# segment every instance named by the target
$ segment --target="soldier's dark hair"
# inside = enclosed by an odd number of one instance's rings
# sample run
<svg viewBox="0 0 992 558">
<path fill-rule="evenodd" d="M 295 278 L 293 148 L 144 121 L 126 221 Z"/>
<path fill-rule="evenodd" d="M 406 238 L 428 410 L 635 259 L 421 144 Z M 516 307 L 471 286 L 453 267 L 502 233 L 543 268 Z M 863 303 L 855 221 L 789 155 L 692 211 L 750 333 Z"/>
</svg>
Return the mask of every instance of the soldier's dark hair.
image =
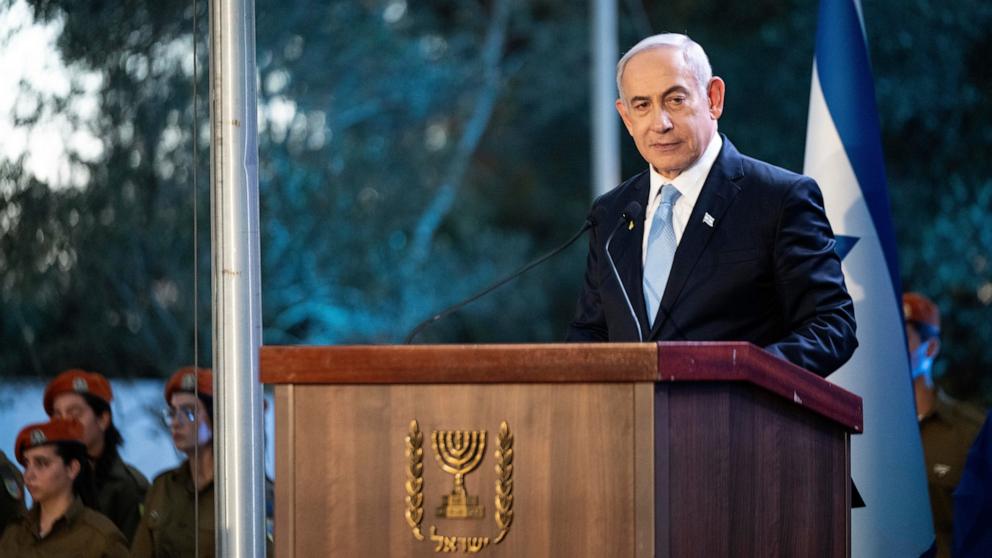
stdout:
<svg viewBox="0 0 992 558">
<path fill-rule="evenodd" d="M 114 424 L 113 417 L 110 405 L 105 401 L 89 393 L 80 394 L 98 417 L 106 412 L 110 417 L 110 421 L 108 427 L 104 432 L 104 444 L 103 453 L 96 459 L 95 466 L 95 473 L 99 476 L 106 472 L 117 459 L 119 454 L 119 447 L 123 445 L 124 441 L 122 436 Z"/>
<path fill-rule="evenodd" d="M 96 506 L 96 493 L 93 468 L 90 464 L 85 445 L 77 442 L 55 442 L 53 445 L 57 454 L 61 457 L 64 463 L 68 465 L 73 461 L 78 461 L 80 468 L 79 472 L 73 484 L 73 490 L 75 495 L 79 496 L 85 506 L 92 508 Z"/>
<path fill-rule="evenodd" d="M 211 424 L 211 428 L 213 428 L 214 419 L 213 408 L 213 399 L 211 396 L 201 393 L 196 394 L 204 406 Z"/>
</svg>

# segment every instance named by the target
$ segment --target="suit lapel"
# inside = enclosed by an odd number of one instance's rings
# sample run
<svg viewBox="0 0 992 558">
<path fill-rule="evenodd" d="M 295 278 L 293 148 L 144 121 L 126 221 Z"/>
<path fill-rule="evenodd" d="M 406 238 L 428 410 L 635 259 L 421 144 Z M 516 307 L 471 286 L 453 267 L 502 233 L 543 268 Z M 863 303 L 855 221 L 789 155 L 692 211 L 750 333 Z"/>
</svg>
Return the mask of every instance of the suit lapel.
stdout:
<svg viewBox="0 0 992 558">
<path fill-rule="evenodd" d="M 723 224 L 722 217 L 740 190 L 736 182 L 743 176 L 740 154 L 724 135 L 723 140 L 724 144 L 700 192 L 675 253 L 672 267 L 650 338 L 655 338 L 660 332 L 671 312 L 675 312 L 675 305 L 696 263 L 706 248 L 716 228 Z"/>
<path fill-rule="evenodd" d="M 648 329 L 642 283 L 643 271 L 642 261 L 644 225 L 644 215 L 646 211 L 650 189 L 650 182 L 649 173 L 645 172 L 642 176 L 636 179 L 632 185 L 632 192 L 629 198 L 623 202 L 622 208 L 631 200 L 637 200 L 641 205 L 642 209 L 641 216 L 635 220 L 635 225 L 633 229 L 628 229 L 625 225 L 618 230 L 610 246 L 610 252 L 616 265 L 618 273 L 639 321 L 646 341 Z"/>
</svg>

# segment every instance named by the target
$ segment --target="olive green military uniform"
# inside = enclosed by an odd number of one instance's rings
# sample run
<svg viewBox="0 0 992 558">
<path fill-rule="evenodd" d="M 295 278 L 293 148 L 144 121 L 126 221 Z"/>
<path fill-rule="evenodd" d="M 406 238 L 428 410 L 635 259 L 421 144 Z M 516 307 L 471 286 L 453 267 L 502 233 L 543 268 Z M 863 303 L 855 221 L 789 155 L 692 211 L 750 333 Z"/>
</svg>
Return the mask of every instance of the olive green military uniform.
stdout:
<svg viewBox="0 0 992 558">
<path fill-rule="evenodd" d="M 0 451 L 0 489 L 0 536 L 8 524 L 14 523 L 23 517 L 25 513 L 23 478 L 18 468 L 10 462 L 4 452 Z"/>
<path fill-rule="evenodd" d="M 124 537 L 113 523 L 103 515 L 83 505 L 81 500 L 77 497 L 63 516 L 54 523 L 50 532 L 44 537 L 39 537 L 40 508 L 36 506 L 20 521 L 7 527 L 0 541 L 0 556 L 23 558 L 125 558 L 129 555 Z"/>
<path fill-rule="evenodd" d="M 215 556 L 214 487 L 212 481 L 196 494 L 188 460 L 176 468 L 166 471 L 155 478 L 145 500 L 143 516 L 135 534 L 131 548 L 132 557 L 139 558 L 211 558 Z"/>
<path fill-rule="evenodd" d="M 968 451 L 981 427 L 985 416 L 980 410 L 953 400 L 939 391 L 933 412 L 920 420 L 920 430 L 927 472 L 929 493 L 937 542 L 937 558 L 951 558 L 952 534 L 953 492 L 961 477 Z"/>
<path fill-rule="evenodd" d="M 195 499 L 194 485 L 188 461 L 184 461 L 180 466 L 160 474 L 153 482 L 144 504 L 144 511 L 130 550 L 134 558 L 211 558 L 215 557 L 214 488 L 212 481 L 199 491 L 198 508 L 195 508 Z M 266 542 L 267 556 L 274 556 L 271 533 L 268 534 Z M 272 494 L 271 483 L 267 480 L 266 494 Z M 199 552 L 195 551 L 197 542 L 194 538 L 194 533 L 198 533 Z M 195 518 L 194 509 L 199 509 L 198 518 Z M 194 524 L 199 527 L 194 531 Z"/>
<path fill-rule="evenodd" d="M 94 508 L 109 518 L 121 531 L 130 543 L 133 539 L 134 533 L 141 519 L 141 508 L 144 502 L 149 485 L 147 479 L 133 467 L 124 463 L 118 456 L 105 467 L 100 467 L 95 476 L 96 500 Z"/>
</svg>

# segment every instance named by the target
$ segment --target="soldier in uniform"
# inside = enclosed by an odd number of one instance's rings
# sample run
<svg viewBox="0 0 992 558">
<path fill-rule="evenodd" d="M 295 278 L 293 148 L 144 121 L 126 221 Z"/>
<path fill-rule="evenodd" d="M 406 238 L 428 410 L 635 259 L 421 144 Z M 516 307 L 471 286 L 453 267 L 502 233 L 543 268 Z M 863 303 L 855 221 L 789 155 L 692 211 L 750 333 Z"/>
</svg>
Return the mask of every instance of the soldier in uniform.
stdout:
<svg viewBox="0 0 992 558">
<path fill-rule="evenodd" d="M 938 558 L 949 558 L 951 553 L 953 526 L 953 493 L 961 478 L 968 452 L 985 418 L 981 410 L 951 398 L 935 385 L 932 372 L 933 363 L 940 350 L 940 314 L 936 304 L 922 294 L 910 292 L 903 295 L 903 307 L 908 348 L 913 377 L 915 399 L 928 480 L 928 487 L 936 537 Z"/>
<path fill-rule="evenodd" d="M 9 460 L 4 452 L 0 450 L 0 481 L 4 484 L 0 492 L 0 534 L 2 534 L 6 526 L 22 518 L 25 512 L 23 479 L 18 468 Z"/>
<path fill-rule="evenodd" d="M 213 380 L 211 370 L 202 368 L 184 367 L 175 372 L 166 383 L 164 396 L 168 405 L 163 416 L 169 426 L 176 449 L 185 454 L 188 458 L 176 468 L 164 472 L 154 479 L 144 505 L 145 511 L 131 547 L 133 558 L 146 558 L 166 556 L 180 558 L 212 558 L 215 554 L 213 419 Z M 273 556 L 272 540 L 269 536 L 266 541 L 267 555 Z"/>
<path fill-rule="evenodd" d="M 168 380 L 165 387 L 166 415 L 176 449 L 185 454 L 188 458 L 176 468 L 163 472 L 153 482 L 145 502 L 145 511 L 131 547 L 132 556 L 139 558 L 165 556 L 198 558 L 214 556 L 214 488 L 213 483 L 214 463 L 212 427 L 213 391 L 212 372 L 207 369 L 187 367 L 179 370 Z"/>
<path fill-rule="evenodd" d="M 24 481 L 34 501 L 32 509 L 23 518 L 7 527 L 0 539 L 0 557 L 35 558 L 122 558 L 128 556 L 126 541 L 119 529 L 106 517 L 87 506 L 93 497 L 93 476 L 83 438 L 83 426 L 77 421 L 56 418 L 47 423 L 29 425 L 22 430 L 16 439 L 15 448 L 17 461 L 25 468 Z"/>
<path fill-rule="evenodd" d="M 140 520 L 142 505 L 149 485 L 147 479 L 134 467 L 123 462 L 119 454 L 119 448 L 123 443 L 122 436 L 115 427 L 110 404 L 114 396 L 109 381 L 101 374 L 75 369 L 61 373 L 47 385 L 44 395 L 44 408 L 50 417 L 74 418 L 84 426 L 84 442 L 94 468 L 96 496 L 94 508 L 111 519 L 130 542 Z"/>
</svg>

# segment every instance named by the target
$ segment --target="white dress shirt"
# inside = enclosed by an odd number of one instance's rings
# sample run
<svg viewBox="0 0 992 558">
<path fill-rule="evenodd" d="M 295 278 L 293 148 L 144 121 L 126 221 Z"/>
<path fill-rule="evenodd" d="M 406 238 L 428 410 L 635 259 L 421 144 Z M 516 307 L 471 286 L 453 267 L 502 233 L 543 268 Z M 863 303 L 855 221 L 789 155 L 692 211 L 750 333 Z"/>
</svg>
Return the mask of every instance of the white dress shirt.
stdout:
<svg viewBox="0 0 992 558">
<path fill-rule="evenodd" d="M 665 184 L 672 184 L 681 194 L 677 199 L 673 208 L 673 226 L 676 239 L 676 246 L 681 240 L 682 236 L 705 181 L 722 147 L 722 139 L 719 133 L 714 133 L 713 137 L 699 159 L 691 166 L 673 179 L 665 178 L 649 165 L 650 179 L 649 203 L 645 215 L 645 229 L 642 241 L 642 267 L 646 259 L 648 242 L 654 215 L 658 208 L 661 200 L 660 191 Z"/>
</svg>

